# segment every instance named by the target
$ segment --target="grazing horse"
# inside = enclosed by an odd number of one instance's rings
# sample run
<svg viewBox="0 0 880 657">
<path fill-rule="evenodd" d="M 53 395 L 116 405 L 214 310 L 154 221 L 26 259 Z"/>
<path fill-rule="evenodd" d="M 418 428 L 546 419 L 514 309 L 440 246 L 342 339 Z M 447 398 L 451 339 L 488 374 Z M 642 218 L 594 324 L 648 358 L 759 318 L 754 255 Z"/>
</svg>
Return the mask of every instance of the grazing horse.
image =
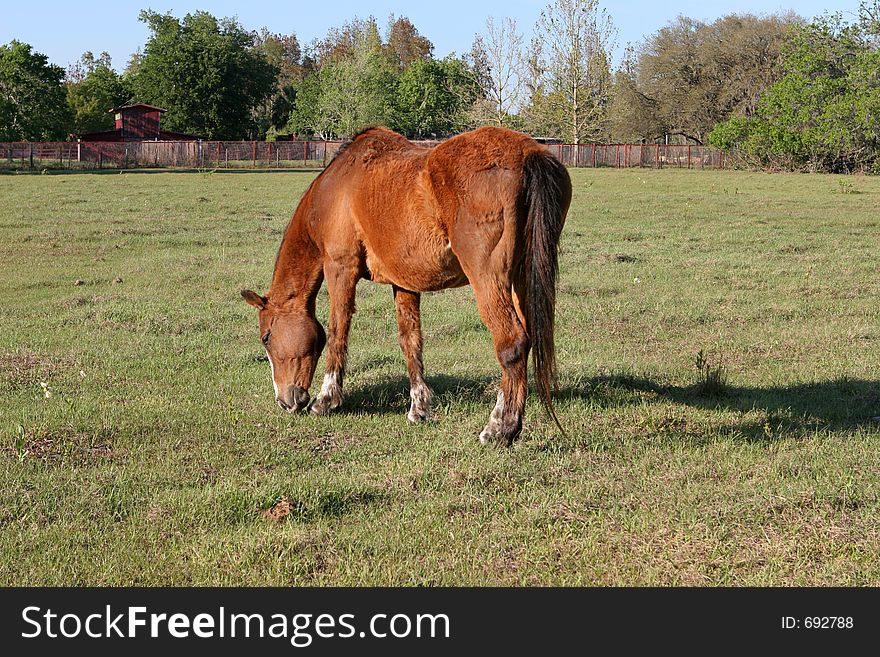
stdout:
<svg viewBox="0 0 880 657">
<path fill-rule="evenodd" d="M 527 358 L 532 349 L 535 381 L 541 401 L 555 421 L 550 395 L 555 376 L 554 319 L 558 241 L 571 200 L 571 181 L 566 168 L 531 137 L 507 129 L 486 127 L 456 136 L 431 149 L 418 146 L 384 128 L 367 128 L 345 145 L 305 192 L 287 227 L 276 260 L 271 286 L 265 297 L 246 289 L 241 296 L 259 311 L 260 336 L 270 362 L 277 404 L 291 412 L 306 408 L 317 361 L 327 343 L 326 373 L 310 412 L 321 415 L 340 407 L 356 284 L 361 278 L 392 285 L 399 336 L 409 375 L 411 404 L 407 417 L 412 423 L 430 419 L 432 394 L 423 373 L 420 293 L 471 284 L 481 318 L 492 334 L 496 356 L 502 368 L 501 389 L 480 440 L 509 446 L 521 431 L 527 391 Z M 315 317 L 316 295 L 325 279 L 330 301 L 328 335 Z"/>
</svg>

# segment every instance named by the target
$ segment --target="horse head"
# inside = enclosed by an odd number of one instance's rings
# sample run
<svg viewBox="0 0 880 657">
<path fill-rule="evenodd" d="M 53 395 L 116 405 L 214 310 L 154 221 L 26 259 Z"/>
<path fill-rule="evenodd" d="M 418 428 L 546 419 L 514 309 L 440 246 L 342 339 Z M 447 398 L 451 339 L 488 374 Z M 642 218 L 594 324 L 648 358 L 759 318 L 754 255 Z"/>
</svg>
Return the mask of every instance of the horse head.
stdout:
<svg viewBox="0 0 880 657">
<path fill-rule="evenodd" d="M 317 364 L 326 342 L 326 335 L 320 323 L 305 310 L 278 306 L 271 303 L 270 299 L 249 290 L 243 290 L 241 294 L 245 301 L 259 310 L 259 321 L 261 341 L 269 358 L 276 401 L 280 407 L 289 412 L 299 411 L 308 405 L 310 397 L 309 390 Z"/>
</svg>

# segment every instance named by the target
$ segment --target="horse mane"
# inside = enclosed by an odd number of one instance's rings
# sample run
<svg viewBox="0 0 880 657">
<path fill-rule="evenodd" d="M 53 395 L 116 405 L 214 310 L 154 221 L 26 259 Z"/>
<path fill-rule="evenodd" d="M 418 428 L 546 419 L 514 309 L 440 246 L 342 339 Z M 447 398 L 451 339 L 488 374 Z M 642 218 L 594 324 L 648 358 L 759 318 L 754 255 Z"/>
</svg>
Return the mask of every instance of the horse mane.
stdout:
<svg viewBox="0 0 880 657">
<path fill-rule="evenodd" d="M 384 126 L 377 124 L 372 124 L 363 128 L 350 137 L 344 140 L 336 151 L 328 164 L 331 164 L 351 146 L 354 142 L 367 133 L 376 130 L 385 130 Z"/>
<path fill-rule="evenodd" d="M 375 124 L 364 127 L 352 136 L 341 143 L 328 164 L 327 168 L 337 160 L 342 155 L 348 151 L 350 147 L 356 143 L 365 141 L 371 137 L 374 137 L 373 142 L 379 142 L 382 146 L 387 147 L 393 144 L 399 144 L 403 143 L 412 146 L 410 142 L 400 135 L 381 125 Z"/>
</svg>

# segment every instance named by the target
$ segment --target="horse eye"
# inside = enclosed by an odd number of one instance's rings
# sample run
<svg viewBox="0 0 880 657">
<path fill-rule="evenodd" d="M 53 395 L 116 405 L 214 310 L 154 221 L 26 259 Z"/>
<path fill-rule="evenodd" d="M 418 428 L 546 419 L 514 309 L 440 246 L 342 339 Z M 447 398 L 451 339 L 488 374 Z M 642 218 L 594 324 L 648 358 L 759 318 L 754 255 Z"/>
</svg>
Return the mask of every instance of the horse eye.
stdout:
<svg viewBox="0 0 880 657">
<path fill-rule="evenodd" d="M 264 346 L 268 346 L 269 341 L 271 333 L 272 332 L 267 332 L 266 334 L 262 336 L 261 340 Z"/>
</svg>

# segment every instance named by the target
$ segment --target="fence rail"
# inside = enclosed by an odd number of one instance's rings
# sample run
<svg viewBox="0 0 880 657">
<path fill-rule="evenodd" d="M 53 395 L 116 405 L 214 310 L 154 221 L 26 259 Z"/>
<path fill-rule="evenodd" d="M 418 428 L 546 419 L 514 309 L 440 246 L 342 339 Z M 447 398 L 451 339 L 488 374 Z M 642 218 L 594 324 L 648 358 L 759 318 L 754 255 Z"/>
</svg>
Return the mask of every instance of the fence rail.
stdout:
<svg viewBox="0 0 880 657">
<path fill-rule="evenodd" d="M 148 167 L 191 168 L 270 168 L 323 167 L 330 161 L 342 142 L 336 141 L 285 141 L 271 142 L 249 141 L 145 141 L 141 142 L 14 142 L 0 143 L 0 167 L 37 169 L 49 167 L 72 168 L 137 168 Z"/>
<path fill-rule="evenodd" d="M 634 144 L 548 144 L 547 148 L 568 167 L 659 168 L 669 167 L 684 168 L 710 168 L 719 169 L 724 168 L 725 162 L 724 152 L 714 148 L 696 145 Z"/>
<path fill-rule="evenodd" d="M 0 142 L 0 167 L 29 169 L 56 168 L 140 168 L 144 167 L 221 169 L 226 168 L 267 168 L 324 167 L 343 143 L 339 141 L 144 141 L 137 142 Z M 626 144 L 547 144 L 547 149 L 569 167 L 660 168 L 668 167 L 687 168 L 725 168 L 724 151 L 697 145 Z"/>
</svg>

